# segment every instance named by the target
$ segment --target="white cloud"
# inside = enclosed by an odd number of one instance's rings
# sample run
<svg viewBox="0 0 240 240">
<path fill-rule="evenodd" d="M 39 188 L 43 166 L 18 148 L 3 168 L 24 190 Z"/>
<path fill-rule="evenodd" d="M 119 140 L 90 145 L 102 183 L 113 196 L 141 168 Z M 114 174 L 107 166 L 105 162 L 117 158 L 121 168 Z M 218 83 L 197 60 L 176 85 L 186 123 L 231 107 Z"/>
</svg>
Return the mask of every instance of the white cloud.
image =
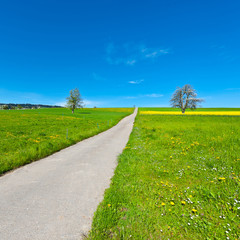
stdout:
<svg viewBox="0 0 240 240">
<path fill-rule="evenodd" d="M 124 97 L 124 99 L 135 99 L 139 97 L 134 96 L 126 96 L 128 97 Z"/>
<path fill-rule="evenodd" d="M 159 94 L 151 93 L 153 94 L 148 94 L 144 95 L 145 97 L 156 98 L 163 97 L 163 94 Z"/>
<path fill-rule="evenodd" d="M 131 66 L 135 65 L 138 62 L 151 59 L 155 59 L 163 55 L 169 54 L 169 53 L 168 49 L 160 48 L 148 48 L 143 45 L 128 43 L 121 45 L 116 45 L 112 43 L 109 43 L 106 48 L 106 54 L 105 58 L 108 63 L 114 65 L 118 65 L 123 64 Z"/>
<path fill-rule="evenodd" d="M 66 105 L 66 101 L 60 101 L 62 102 L 57 102 L 53 105 L 65 107 Z"/>
<path fill-rule="evenodd" d="M 156 50 L 155 52 L 149 53 L 145 55 L 147 58 L 151 57 L 155 57 L 157 54 Z"/>
<path fill-rule="evenodd" d="M 140 79 L 142 80 L 130 81 L 127 83 L 134 84 L 139 84 L 143 82 L 144 80 L 145 79 Z"/>
<path fill-rule="evenodd" d="M 167 50 L 161 49 L 160 50 L 151 52 L 149 50 L 148 54 L 145 55 L 146 58 L 155 58 L 161 55 L 168 54 L 169 52 Z"/>
<path fill-rule="evenodd" d="M 90 100 L 86 99 L 83 99 L 84 107 L 95 107 L 93 106 L 99 107 L 103 105 L 104 103 L 105 105 L 105 102 L 99 101 Z"/>
<path fill-rule="evenodd" d="M 134 65 L 136 62 L 136 60 L 129 60 L 125 63 L 128 65 Z"/>
<path fill-rule="evenodd" d="M 159 94 L 154 93 L 150 94 L 142 94 L 135 96 L 129 96 L 123 98 L 125 99 L 132 99 L 147 98 L 159 98 L 165 96 L 163 94 Z"/>
</svg>

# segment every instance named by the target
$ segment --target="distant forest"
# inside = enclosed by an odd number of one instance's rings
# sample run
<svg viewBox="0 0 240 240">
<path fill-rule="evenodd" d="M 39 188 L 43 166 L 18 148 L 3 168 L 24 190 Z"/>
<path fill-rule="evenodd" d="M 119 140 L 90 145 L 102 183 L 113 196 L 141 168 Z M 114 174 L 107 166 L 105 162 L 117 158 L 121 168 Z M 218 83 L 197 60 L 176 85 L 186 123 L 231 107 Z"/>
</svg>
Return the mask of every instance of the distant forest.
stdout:
<svg viewBox="0 0 240 240">
<path fill-rule="evenodd" d="M 48 108 L 62 108 L 61 106 L 51 105 L 34 104 L 27 103 L 25 104 L 21 104 L 7 103 L 9 104 L 4 103 L 0 103 L 0 109 L 8 110 L 9 109 L 31 109 Z"/>
</svg>

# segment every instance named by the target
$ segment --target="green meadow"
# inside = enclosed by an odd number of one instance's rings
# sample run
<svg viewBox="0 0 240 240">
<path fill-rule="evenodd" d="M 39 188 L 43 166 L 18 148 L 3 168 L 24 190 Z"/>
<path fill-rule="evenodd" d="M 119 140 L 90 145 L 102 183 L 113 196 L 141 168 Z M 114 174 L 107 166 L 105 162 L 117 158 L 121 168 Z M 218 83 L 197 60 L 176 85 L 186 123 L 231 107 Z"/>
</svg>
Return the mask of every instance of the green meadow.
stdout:
<svg viewBox="0 0 240 240">
<path fill-rule="evenodd" d="M 0 111 L 0 174 L 31 162 L 51 154 L 61 149 L 104 131 L 118 123 L 122 118 L 133 112 L 133 108 L 79 109 L 73 115 L 70 110 L 62 108 L 57 108 L 55 109 L 18 110 L 4 110 Z"/>
<path fill-rule="evenodd" d="M 106 190 L 104 199 L 95 213 L 91 231 L 88 238 L 93 239 L 207 239 L 240 239 L 240 198 L 239 194 L 240 176 L 240 117 L 228 116 L 184 116 L 152 115 L 138 115 L 135 122 L 134 127 L 127 146 L 119 158 L 119 162 L 112 180 L 110 188 Z M 155 111 L 151 107 L 138 110 Z M 214 109 L 207 109 L 213 112 Z M 218 107 L 217 111 L 221 111 Z"/>
</svg>

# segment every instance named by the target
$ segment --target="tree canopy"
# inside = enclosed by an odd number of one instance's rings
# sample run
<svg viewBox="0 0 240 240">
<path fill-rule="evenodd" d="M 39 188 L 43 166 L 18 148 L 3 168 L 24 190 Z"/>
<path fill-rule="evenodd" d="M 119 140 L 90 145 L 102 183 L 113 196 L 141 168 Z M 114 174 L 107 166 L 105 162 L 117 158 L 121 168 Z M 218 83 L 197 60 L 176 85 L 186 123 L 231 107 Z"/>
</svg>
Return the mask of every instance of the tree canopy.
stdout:
<svg viewBox="0 0 240 240">
<path fill-rule="evenodd" d="M 203 102 L 203 99 L 197 98 L 197 94 L 196 91 L 191 85 L 187 84 L 182 87 L 178 87 L 173 94 L 171 100 L 170 99 L 171 105 L 172 107 L 181 109 L 182 113 L 185 113 L 185 110 L 188 108 L 193 109 L 191 110 L 196 109 L 199 103 Z"/>
<path fill-rule="evenodd" d="M 83 108 L 83 98 L 82 100 L 81 95 L 78 89 L 79 88 L 74 88 L 76 89 L 70 90 L 70 95 L 71 96 L 67 97 L 67 107 L 71 109 L 72 111 L 73 114 L 75 112 L 73 111 L 77 108 Z"/>
</svg>

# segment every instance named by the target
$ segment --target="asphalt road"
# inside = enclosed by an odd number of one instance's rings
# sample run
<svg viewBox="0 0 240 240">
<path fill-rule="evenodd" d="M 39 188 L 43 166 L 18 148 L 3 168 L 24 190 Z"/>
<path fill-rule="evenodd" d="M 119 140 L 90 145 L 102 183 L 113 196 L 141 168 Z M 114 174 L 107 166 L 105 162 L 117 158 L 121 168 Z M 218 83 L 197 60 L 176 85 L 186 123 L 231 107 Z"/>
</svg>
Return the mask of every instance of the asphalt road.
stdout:
<svg viewBox="0 0 240 240">
<path fill-rule="evenodd" d="M 100 134 L 80 142 L 43 159 L 20 168 L 1 177 L 0 178 L 0 239 L 3 240 L 72 240 L 81 239 L 83 233 L 87 233 L 90 229 L 93 215 L 98 205 L 102 200 L 105 189 L 109 187 L 110 181 L 117 163 L 117 156 L 121 153 L 127 142 L 132 129 L 137 110 L 136 108 L 134 113 L 120 121 L 116 126 Z"/>
</svg>

